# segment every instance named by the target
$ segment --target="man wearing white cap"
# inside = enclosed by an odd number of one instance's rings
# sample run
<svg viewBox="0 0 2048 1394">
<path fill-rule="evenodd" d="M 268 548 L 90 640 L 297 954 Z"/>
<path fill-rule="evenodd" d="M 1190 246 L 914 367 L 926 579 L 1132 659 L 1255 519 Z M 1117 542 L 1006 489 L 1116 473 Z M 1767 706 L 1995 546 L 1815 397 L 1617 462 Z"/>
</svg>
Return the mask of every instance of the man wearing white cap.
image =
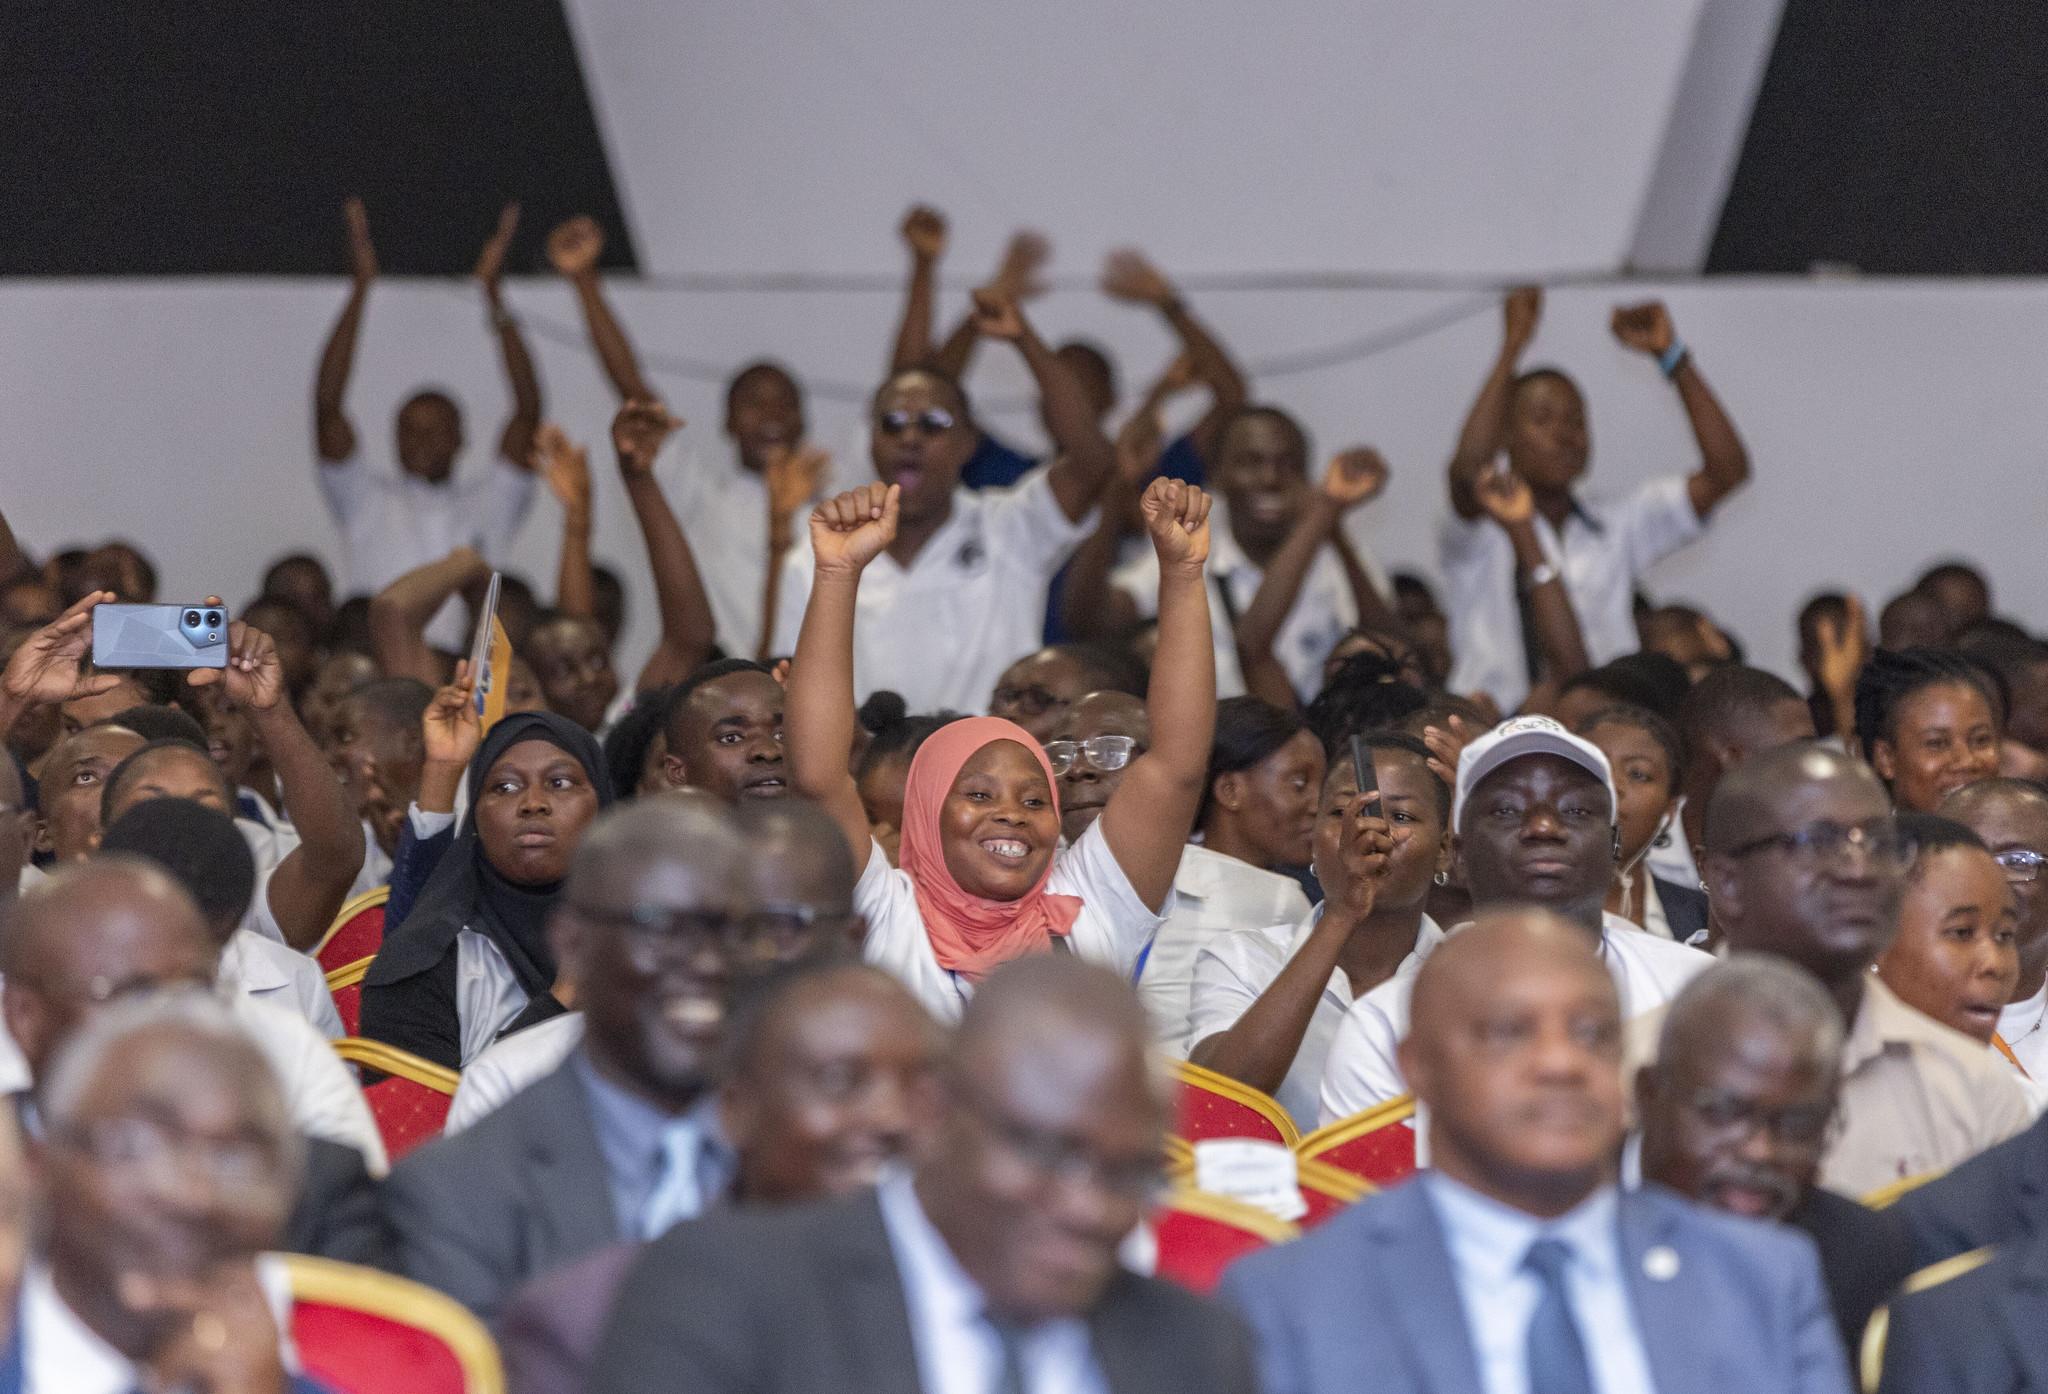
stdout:
<svg viewBox="0 0 2048 1394">
<path fill-rule="evenodd" d="M 1456 853 L 1476 911 L 1509 903 L 1545 907 L 1597 939 L 1602 960 L 1616 981 L 1625 1020 L 1660 1007 L 1713 961 L 1707 954 L 1651 935 L 1603 909 L 1619 851 L 1612 772 L 1602 750 L 1548 718 L 1531 716 L 1507 721 L 1466 746 L 1458 764 L 1452 814 Z M 1321 1090 L 1320 1120 L 1327 1124 L 1409 1092 L 1396 1060 L 1396 1045 L 1408 1033 L 1410 996 L 1419 959 L 1354 1003 L 1330 1044 Z"/>
</svg>

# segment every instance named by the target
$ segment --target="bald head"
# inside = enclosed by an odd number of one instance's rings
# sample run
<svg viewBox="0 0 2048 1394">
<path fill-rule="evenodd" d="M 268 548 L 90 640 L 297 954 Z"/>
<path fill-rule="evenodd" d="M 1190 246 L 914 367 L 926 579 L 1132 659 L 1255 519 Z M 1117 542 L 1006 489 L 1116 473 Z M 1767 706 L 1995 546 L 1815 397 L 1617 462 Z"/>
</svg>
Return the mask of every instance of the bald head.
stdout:
<svg viewBox="0 0 2048 1394">
<path fill-rule="evenodd" d="M 1546 910 L 1511 906 L 1482 911 L 1471 924 L 1448 938 L 1426 959 L 1416 979 L 1411 1000 L 1410 1036 L 1422 1036 L 1454 1027 L 1479 1003 L 1515 974 L 1515 964 L 1574 972 L 1613 991 L 1613 984 L 1580 926 Z"/>
<path fill-rule="evenodd" d="M 1788 804 L 1815 785 L 1851 786 L 1873 792 L 1887 807 L 1889 801 L 1875 772 L 1861 760 L 1816 740 L 1801 740 L 1759 754 L 1729 773 L 1716 788 L 1707 808 L 1704 832 L 1707 854 L 1722 854 L 1751 840 L 1761 826 L 1766 830 Z"/>
<path fill-rule="evenodd" d="M 638 877 L 650 864 L 676 864 L 720 879 L 730 877 L 740 866 L 742 845 L 731 819 L 717 802 L 708 798 L 666 795 L 656 799 L 631 801 L 611 809 L 592 823 L 578 847 L 565 887 L 565 897 L 572 901 L 594 898 L 602 904 L 606 889 Z"/>
<path fill-rule="evenodd" d="M 1718 1058 L 1750 1033 L 1768 1033 L 1785 1038 L 1802 1058 L 1819 1064 L 1831 1079 L 1837 1068 L 1845 1029 L 1833 1000 L 1812 978 L 1778 958 L 1757 954 L 1738 954 L 1700 974 L 1671 1002 L 1660 1035 L 1656 1068 L 1665 1070 Z"/>
<path fill-rule="evenodd" d="M 1037 954 L 1006 964 L 989 976 L 964 1011 L 956 1036 L 955 1055 L 964 1070 L 1004 1069 L 1049 1052 L 1059 1053 L 1061 1041 L 1072 1041 L 1091 1054 L 1128 1056 L 1142 1065 L 1150 1038 L 1148 1019 L 1139 1000 L 1122 976 L 1067 953 Z"/>
<path fill-rule="evenodd" d="M 805 798 L 745 801 L 736 808 L 732 820 L 747 848 L 747 873 L 755 899 L 764 906 L 799 907 L 816 913 L 839 916 L 850 914 L 858 872 L 843 833 L 823 808 Z"/>
</svg>

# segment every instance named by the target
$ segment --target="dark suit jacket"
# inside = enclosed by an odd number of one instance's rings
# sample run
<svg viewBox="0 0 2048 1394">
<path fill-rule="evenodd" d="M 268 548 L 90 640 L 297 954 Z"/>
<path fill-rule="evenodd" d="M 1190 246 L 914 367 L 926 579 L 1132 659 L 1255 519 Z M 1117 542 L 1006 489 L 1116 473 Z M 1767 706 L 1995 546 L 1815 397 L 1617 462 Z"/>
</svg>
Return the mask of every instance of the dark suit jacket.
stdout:
<svg viewBox="0 0 2048 1394">
<path fill-rule="evenodd" d="M 2032 1239 L 2000 1251 L 1988 1264 L 1921 1292 L 1903 1297 L 1892 1305 L 1881 1384 L 1882 1394 L 2044 1394 L 2048 1387 L 2048 1267 L 2048 1241 Z"/>
<path fill-rule="evenodd" d="M 1894 1210 L 1875 1211 L 1837 1193 L 1814 1188 L 1787 1222 L 1809 1234 L 1818 1248 L 1827 1293 L 1852 1369 L 1857 1363 L 1863 1332 L 1873 1311 L 1885 1302 L 1910 1273 L 1919 1267 L 1908 1227 Z"/>
<path fill-rule="evenodd" d="M 517 1287 L 541 1273 L 622 1238 L 585 1088 L 574 1070 L 573 1057 L 464 1132 L 428 1144 L 400 1162 L 384 1184 L 385 1203 L 396 1242 L 400 1272 L 453 1296 L 489 1323 Z"/>
<path fill-rule="evenodd" d="M 1248 1315 L 1256 1335 L 1263 1394 L 1480 1394 L 1483 1385 L 1445 1235 L 1421 1180 L 1412 1180 L 1354 1204 L 1297 1242 L 1248 1255 L 1225 1272 L 1223 1296 Z M 1811 1240 L 1782 1226 L 1743 1220 L 1694 1206 L 1660 1187 L 1649 1185 L 1618 1197 L 1622 1260 L 1641 1340 L 1659 1394 L 1849 1394 L 1847 1366 L 1826 1298 Z"/>
<path fill-rule="evenodd" d="M 1691 887 L 1659 877 L 1653 877 L 1657 894 L 1665 912 L 1667 923 L 1676 942 L 1684 944 L 1696 933 L 1708 926 L 1709 904 L 1707 895 L 1696 887 Z"/>
<path fill-rule="evenodd" d="M 393 1261 L 389 1231 L 376 1182 L 368 1175 L 361 1152 L 353 1147 L 321 1138 L 307 1138 L 305 1168 L 301 1187 L 279 1248 L 284 1251 L 319 1256 L 376 1268 L 389 1268 Z"/>
<path fill-rule="evenodd" d="M 605 1247 L 571 1264 L 544 1274 L 522 1288 L 504 1309 L 497 1338 L 507 1374 L 509 1394 L 585 1394 L 592 1362 L 619 1286 L 639 1250 L 639 1244 L 623 1243 Z"/>
<path fill-rule="evenodd" d="M 1978 1248 L 2017 1239 L 2048 1237 L 2048 1115 L 2023 1132 L 1987 1150 L 1944 1175 L 1908 1193 L 1892 1206 L 1910 1228 L 1920 1266 Z"/>
<path fill-rule="evenodd" d="M 588 1394 L 644 1394 L 653 1390 L 686 1390 L 693 1394 L 817 1394 L 822 1390 L 866 1394 L 920 1394 L 921 1385 L 906 1299 L 878 1202 L 868 1191 L 852 1198 L 789 1208 L 727 1211 L 681 1225 L 642 1249 L 622 1285 L 593 1370 Z M 1254 1394 L 1257 1388 L 1242 1327 L 1217 1305 L 1173 1286 L 1119 1271 L 1088 1318 L 1096 1359 L 1112 1394 Z"/>
</svg>

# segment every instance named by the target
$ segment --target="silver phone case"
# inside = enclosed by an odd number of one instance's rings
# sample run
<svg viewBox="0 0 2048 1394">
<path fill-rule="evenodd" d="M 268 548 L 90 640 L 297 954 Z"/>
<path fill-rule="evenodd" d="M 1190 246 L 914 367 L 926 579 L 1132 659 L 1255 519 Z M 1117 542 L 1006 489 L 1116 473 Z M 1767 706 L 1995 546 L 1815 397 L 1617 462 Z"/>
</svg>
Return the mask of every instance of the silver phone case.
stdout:
<svg viewBox="0 0 2048 1394">
<path fill-rule="evenodd" d="M 229 611 L 220 605 L 141 604 L 106 603 L 92 610 L 92 645 L 94 666 L 103 669 L 151 668 L 182 669 L 227 667 Z M 218 616 L 218 625 L 205 623 L 208 616 Z"/>
</svg>

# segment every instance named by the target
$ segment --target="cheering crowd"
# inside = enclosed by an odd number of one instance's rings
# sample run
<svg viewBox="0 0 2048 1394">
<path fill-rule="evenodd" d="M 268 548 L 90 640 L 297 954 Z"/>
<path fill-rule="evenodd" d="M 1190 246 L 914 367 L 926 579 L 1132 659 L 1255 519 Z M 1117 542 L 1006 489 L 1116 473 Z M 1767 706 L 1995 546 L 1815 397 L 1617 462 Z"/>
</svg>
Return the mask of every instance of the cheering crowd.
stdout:
<svg viewBox="0 0 2048 1394">
<path fill-rule="evenodd" d="M 941 214 L 908 212 L 905 312 L 864 418 L 867 459 L 831 458 L 813 443 L 803 383 L 773 361 L 731 375 L 722 430 L 684 439 L 604 294 L 598 225 L 575 218 L 546 240 L 619 402 L 608 440 L 645 552 L 615 571 L 592 558 L 592 423 L 554 423 L 500 278 L 518 215 L 508 207 L 474 269 L 515 406 L 485 451 L 439 390 L 403 401 L 389 437 L 352 414 L 348 381 L 379 270 L 367 210 L 347 205 L 352 285 L 314 376 L 313 451 L 343 565 L 280 556 L 231 622 L 225 668 L 104 670 L 90 661 L 97 607 L 160 597 L 147 540 L 0 539 L 0 1090 L 0 1394 L 337 1394 L 294 1351 L 277 1255 L 311 1254 L 396 1273 L 452 1297 L 490 1329 L 520 1394 L 916 1390 L 929 1394 L 1639 1394 L 2048 1391 L 2048 784 L 2048 651 L 1962 561 L 1904 578 L 1870 625 L 1857 595 L 1788 596 L 1806 690 L 1753 666 L 1711 615 L 1649 598 L 1654 564 L 1699 537 L 1752 469 L 1737 428 L 1661 303 L 1616 307 L 1611 331 L 1686 415 L 1697 467 L 1614 493 L 1593 482 L 1585 401 L 1567 371 L 1527 362 L 1544 310 L 1536 288 L 1504 297 L 1500 346 L 1450 443 L 1436 580 L 1384 571 L 1364 540 L 1390 465 L 1366 444 L 1313 458 L 1306 426 L 1251 387 L 1169 279 L 1135 251 L 1109 258 L 1103 292 L 1161 317 L 1181 352 L 1134 404 L 1096 345 L 1046 342 L 1028 312 L 1047 247 L 1023 234 L 940 339 Z M 1263 1111 L 1283 1139 L 1375 1135 L 1404 1159 L 1340 1208 L 1192 1283 L 1168 1254 L 1168 1212 L 1297 1182 L 1295 1154 L 1188 1137 L 1197 1090 Z M 981 426 L 963 381 L 981 348 L 1021 357 L 1052 449 L 1035 460 Z M 454 1097 L 425 1145 L 397 1147 L 364 1093 L 388 1075 L 443 1080 Z M 528 580 L 497 565 L 548 493 L 561 531 L 558 574 Z M 381 901 L 381 938 L 341 979 L 319 961 L 334 925 Z M 492 575 L 511 660 L 485 677 L 466 658 Z M 652 652 L 622 652 L 626 599 L 648 580 L 660 620 Z M 1185 393 L 1205 400 L 1185 434 L 1162 424 Z"/>
</svg>

